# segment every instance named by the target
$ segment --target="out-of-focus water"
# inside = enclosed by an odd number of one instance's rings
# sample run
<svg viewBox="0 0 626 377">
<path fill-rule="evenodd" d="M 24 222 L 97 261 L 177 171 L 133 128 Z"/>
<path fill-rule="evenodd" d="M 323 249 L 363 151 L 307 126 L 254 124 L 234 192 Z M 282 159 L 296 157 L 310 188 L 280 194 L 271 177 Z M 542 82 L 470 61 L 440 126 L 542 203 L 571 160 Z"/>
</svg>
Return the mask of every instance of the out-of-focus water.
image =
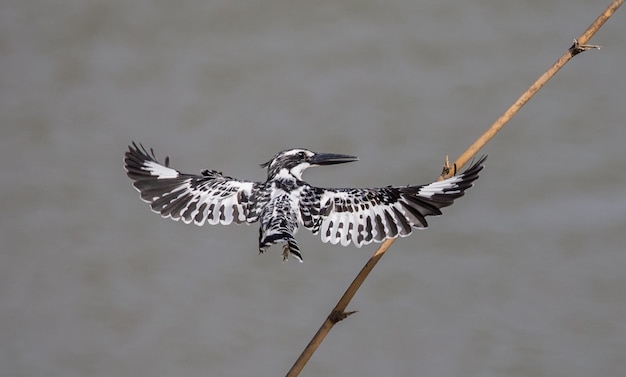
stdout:
<svg viewBox="0 0 626 377">
<path fill-rule="evenodd" d="M 606 2 L 570 1 L 240 1 L 60 1 L 3 2 L 0 6 L 0 211 L 0 363 L 3 376 L 273 376 L 285 374 L 357 272 L 376 248 L 374 244 L 361 249 L 328 245 L 304 230 L 298 236 L 306 262 L 281 264 L 280 247 L 258 256 L 256 226 L 196 227 L 159 218 L 140 200 L 122 169 L 123 152 L 132 139 L 153 147 L 160 158 L 169 153 L 174 167 L 193 173 L 209 167 L 237 177 L 262 180 L 266 175 L 257 165 L 282 149 L 301 145 L 315 150 L 359 155 L 360 162 L 306 172 L 306 179 L 319 186 L 373 186 L 429 182 L 438 176 L 445 154 L 456 157 L 530 84 L 541 74 L 601 12 Z M 307 376 L 623 376 L 626 370 L 626 181 L 622 168 L 626 160 L 626 44 L 623 9 L 591 40 L 604 48 L 575 57 L 487 146 L 488 166 L 474 188 L 440 218 L 430 220 L 431 228 L 396 242 L 358 293 L 349 309 L 360 311 L 334 329 L 303 372 Z"/>
</svg>

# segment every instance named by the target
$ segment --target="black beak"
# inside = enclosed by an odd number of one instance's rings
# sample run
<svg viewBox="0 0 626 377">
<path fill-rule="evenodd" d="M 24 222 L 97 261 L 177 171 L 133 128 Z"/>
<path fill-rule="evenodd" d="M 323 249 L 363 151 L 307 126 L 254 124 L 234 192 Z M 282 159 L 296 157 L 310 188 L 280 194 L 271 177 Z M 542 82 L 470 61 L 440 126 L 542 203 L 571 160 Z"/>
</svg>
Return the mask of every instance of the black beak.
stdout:
<svg viewBox="0 0 626 377">
<path fill-rule="evenodd" d="M 331 165 L 352 162 L 358 160 L 358 157 L 347 155 L 338 154 L 322 153 L 317 153 L 310 159 L 309 163 L 312 165 Z"/>
</svg>

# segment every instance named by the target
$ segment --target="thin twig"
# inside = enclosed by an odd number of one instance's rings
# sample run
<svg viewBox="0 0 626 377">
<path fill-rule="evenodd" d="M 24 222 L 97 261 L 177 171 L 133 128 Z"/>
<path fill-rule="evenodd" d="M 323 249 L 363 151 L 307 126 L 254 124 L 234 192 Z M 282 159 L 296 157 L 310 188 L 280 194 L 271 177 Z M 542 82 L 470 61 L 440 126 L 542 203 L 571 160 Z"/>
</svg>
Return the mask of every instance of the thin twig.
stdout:
<svg viewBox="0 0 626 377">
<path fill-rule="evenodd" d="M 625 0 L 614 0 L 580 37 L 574 40 L 574 44 L 511 105 L 489 128 L 486 132 L 482 135 L 462 154 L 457 159 L 453 165 L 456 169 L 451 169 L 446 157 L 446 167 L 439 180 L 447 178 L 455 173 L 457 167 L 462 168 L 495 135 L 566 63 L 579 53 L 594 48 L 600 48 L 600 46 L 586 45 L 589 40 L 622 4 Z M 396 239 L 387 239 L 376 251 L 368 261 L 350 285 L 335 307 L 306 347 L 287 374 L 287 377 L 293 377 L 298 376 L 305 365 L 329 332 L 336 323 L 354 312 L 345 312 L 347 306 L 369 274 L 374 267 Z"/>
</svg>

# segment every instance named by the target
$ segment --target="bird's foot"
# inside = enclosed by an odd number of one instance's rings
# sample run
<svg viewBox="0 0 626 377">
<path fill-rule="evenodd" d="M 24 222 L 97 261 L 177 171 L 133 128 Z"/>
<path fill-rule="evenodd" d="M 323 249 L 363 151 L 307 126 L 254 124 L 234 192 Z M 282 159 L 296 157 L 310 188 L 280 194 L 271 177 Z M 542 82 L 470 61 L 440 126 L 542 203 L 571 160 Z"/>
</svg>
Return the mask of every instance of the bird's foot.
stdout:
<svg viewBox="0 0 626 377">
<path fill-rule="evenodd" d="M 296 242 L 294 241 L 286 241 L 288 242 L 283 245 L 283 250 L 282 254 L 283 258 L 283 263 L 287 261 L 290 254 L 293 255 L 294 258 L 300 262 L 303 262 L 301 253 L 299 248 Z"/>
<path fill-rule="evenodd" d="M 288 244 L 284 244 L 283 247 L 282 255 L 283 263 L 285 263 L 288 259 L 290 252 L 290 248 Z"/>
</svg>

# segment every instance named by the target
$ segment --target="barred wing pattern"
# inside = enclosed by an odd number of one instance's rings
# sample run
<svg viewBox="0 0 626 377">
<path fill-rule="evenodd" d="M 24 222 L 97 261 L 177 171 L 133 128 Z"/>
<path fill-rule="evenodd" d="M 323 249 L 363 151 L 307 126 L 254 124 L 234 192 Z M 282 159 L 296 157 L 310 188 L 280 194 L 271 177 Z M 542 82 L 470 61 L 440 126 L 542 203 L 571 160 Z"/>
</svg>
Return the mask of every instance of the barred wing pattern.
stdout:
<svg viewBox="0 0 626 377">
<path fill-rule="evenodd" d="M 151 204 L 151 209 L 166 218 L 202 225 L 206 222 L 210 224 L 250 223 L 258 220 L 258 212 L 255 208 L 255 200 L 252 193 L 259 184 L 255 182 L 237 180 L 223 175 L 219 172 L 212 170 L 203 170 L 200 175 L 182 173 L 169 167 L 169 158 L 165 158 L 165 164 L 158 163 L 152 148 L 149 153 L 142 145 L 138 146 L 134 143 L 125 154 L 125 166 L 128 177 L 134 181 L 133 186 L 140 192 L 142 200 Z"/>
<path fill-rule="evenodd" d="M 313 188 L 302 195 L 302 208 L 319 202 L 319 207 L 314 209 L 301 209 L 302 215 L 304 226 L 316 234 L 321 233 L 322 242 L 340 243 L 345 246 L 352 242 L 358 247 L 374 242 L 381 242 L 385 239 L 408 236 L 414 228 L 425 228 L 429 225 L 424 217 L 441 215 L 441 208 L 449 206 L 458 198 L 464 195 L 465 190 L 471 187 L 482 169 L 486 156 L 480 159 L 464 172 L 448 179 L 426 185 L 364 189 L 325 189 Z"/>
</svg>

